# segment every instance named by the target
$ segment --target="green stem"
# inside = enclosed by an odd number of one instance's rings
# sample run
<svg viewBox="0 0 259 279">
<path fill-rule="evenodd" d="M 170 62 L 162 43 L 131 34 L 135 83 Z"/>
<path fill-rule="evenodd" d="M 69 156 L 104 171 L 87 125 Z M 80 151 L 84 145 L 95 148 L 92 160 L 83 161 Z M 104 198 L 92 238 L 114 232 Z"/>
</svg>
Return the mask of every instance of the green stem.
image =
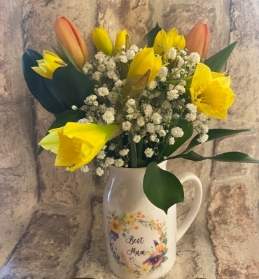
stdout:
<svg viewBox="0 0 259 279">
<path fill-rule="evenodd" d="M 130 147 L 131 159 L 130 157 L 131 162 L 131 166 L 132 168 L 136 168 L 137 166 L 137 152 L 136 143 L 134 142 L 131 134 L 129 134 L 129 139 Z"/>
</svg>

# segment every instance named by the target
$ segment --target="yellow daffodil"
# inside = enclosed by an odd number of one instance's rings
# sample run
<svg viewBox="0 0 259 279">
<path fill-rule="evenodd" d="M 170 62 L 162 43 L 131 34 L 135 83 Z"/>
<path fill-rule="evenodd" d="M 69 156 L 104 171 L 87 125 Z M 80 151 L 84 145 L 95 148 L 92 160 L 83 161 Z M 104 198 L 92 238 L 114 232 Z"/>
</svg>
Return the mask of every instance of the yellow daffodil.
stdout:
<svg viewBox="0 0 259 279">
<path fill-rule="evenodd" d="M 31 68 L 40 75 L 46 78 L 52 79 L 53 74 L 55 70 L 59 67 L 63 67 L 67 64 L 54 53 L 50 51 L 46 50 L 44 50 L 43 53 L 43 59 L 39 60 L 37 60 L 38 64 L 39 65 Z"/>
<path fill-rule="evenodd" d="M 200 22 L 198 22 L 191 30 L 187 35 L 186 38 L 186 49 L 187 47 L 189 53 L 194 52 L 200 53 L 199 54 L 202 59 L 206 59 L 209 47 L 210 39 L 210 31 L 208 25 L 204 23 Z"/>
<path fill-rule="evenodd" d="M 181 49 L 184 49 L 186 44 L 185 39 L 183 35 L 179 35 L 177 29 L 173 28 L 166 33 L 163 29 L 156 34 L 158 35 L 156 35 L 153 47 L 156 54 L 160 54 L 167 51 L 171 48 L 173 47 L 177 47 Z"/>
<path fill-rule="evenodd" d="M 145 47 L 140 51 L 136 54 L 130 65 L 129 70 L 127 75 L 127 79 L 129 79 L 134 76 L 140 75 L 144 75 L 145 74 L 150 70 L 149 78 L 148 79 L 148 83 L 149 83 L 155 78 L 158 73 L 158 72 L 162 66 L 162 60 L 160 56 L 155 56 L 153 48 L 147 48 Z"/>
<path fill-rule="evenodd" d="M 115 43 L 115 55 L 120 54 L 122 50 L 121 49 L 122 46 L 126 47 L 127 40 L 127 36 L 128 36 L 127 32 L 125 29 L 117 33 Z"/>
<path fill-rule="evenodd" d="M 41 140 L 39 144 L 45 149 L 49 150 L 54 153 L 57 154 L 55 162 L 55 166 L 67 166 L 67 171 L 73 171 L 89 163 L 99 152 L 102 149 L 106 142 L 110 140 L 114 135 L 118 129 L 118 125 L 113 124 L 107 125 L 100 125 L 89 123 L 82 123 L 68 122 L 65 126 L 58 128 L 50 130 L 48 135 Z"/>
<path fill-rule="evenodd" d="M 235 95 L 230 88 L 230 77 L 225 77 L 224 74 L 211 72 L 210 68 L 202 63 L 198 63 L 197 67 L 193 76 L 190 88 L 191 99 L 192 103 L 196 105 L 198 110 L 199 111 L 210 117 L 221 119 L 227 119 L 227 110 L 230 108 L 234 101 Z"/>
<path fill-rule="evenodd" d="M 92 38 L 95 45 L 98 51 L 101 51 L 106 54 L 110 56 L 112 56 L 113 49 L 113 45 L 110 37 L 107 31 L 102 27 L 98 28 L 94 28 L 92 35 Z"/>
<path fill-rule="evenodd" d="M 57 39 L 60 41 L 73 60 L 76 65 L 77 66 L 81 69 L 82 69 L 86 62 L 88 57 L 88 53 L 86 45 L 83 38 L 80 33 L 79 31 L 73 22 L 64 16 L 59 18 L 55 21 L 55 30 Z"/>
</svg>

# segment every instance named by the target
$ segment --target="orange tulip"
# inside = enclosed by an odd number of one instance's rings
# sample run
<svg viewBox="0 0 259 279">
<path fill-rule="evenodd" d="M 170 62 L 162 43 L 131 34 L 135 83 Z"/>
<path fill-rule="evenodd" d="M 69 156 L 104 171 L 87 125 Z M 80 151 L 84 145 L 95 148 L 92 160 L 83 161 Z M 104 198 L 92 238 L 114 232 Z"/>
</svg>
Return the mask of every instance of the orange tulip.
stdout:
<svg viewBox="0 0 259 279">
<path fill-rule="evenodd" d="M 72 21 L 67 18 L 63 16 L 62 16 L 55 21 L 55 30 L 57 39 L 58 39 L 65 48 L 73 60 L 76 65 L 81 69 L 82 69 L 87 60 L 88 56 L 88 53 L 86 45 L 83 38 L 79 32 L 77 28 Z"/>
<path fill-rule="evenodd" d="M 209 27 L 205 23 L 199 22 L 191 29 L 191 30 L 187 35 L 185 38 L 186 40 L 186 49 L 187 47 L 189 53 L 194 52 L 200 53 L 199 54 L 202 59 L 206 59 L 208 51 L 210 39 L 210 32 Z"/>
</svg>

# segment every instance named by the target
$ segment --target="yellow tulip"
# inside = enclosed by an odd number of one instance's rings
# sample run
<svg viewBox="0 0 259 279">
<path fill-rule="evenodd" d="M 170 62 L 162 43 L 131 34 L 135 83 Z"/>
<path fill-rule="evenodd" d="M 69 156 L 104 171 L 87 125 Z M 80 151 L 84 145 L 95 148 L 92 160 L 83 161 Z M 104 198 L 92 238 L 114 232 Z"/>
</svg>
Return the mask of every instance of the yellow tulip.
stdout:
<svg viewBox="0 0 259 279">
<path fill-rule="evenodd" d="M 185 39 L 183 35 L 179 35 L 177 29 L 173 28 L 166 33 L 163 29 L 156 34 L 158 35 L 156 35 L 153 47 L 156 54 L 160 54 L 169 50 L 170 48 L 175 47 L 179 48 L 180 49 L 184 49 L 186 44 Z"/>
<path fill-rule="evenodd" d="M 82 123 L 68 122 L 65 126 L 58 128 L 50 130 L 48 135 L 41 140 L 39 144 L 45 149 L 49 150 L 54 153 L 57 154 L 55 162 L 55 166 L 67 166 L 67 171 L 73 171 L 89 163 L 99 152 L 102 149 L 106 142 L 110 140 L 114 135 L 118 129 L 118 125 L 113 124 L 107 125 L 100 125 L 89 123 Z"/>
<path fill-rule="evenodd" d="M 210 117 L 221 119 L 227 119 L 227 111 L 232 105 L 234 101 L 235 96 L 234 92 L 230 89 L 230 77 L 225 77 L 224 74 L 217 73 L 211 72 L 210 68 L 202 63 L 198 63 L 197 67 L 193 76 L 190 88 L 191 99 L 192 103 L 196 105 L 198 110 L 199 111 Z"/>
<path fill-rule="evenodd" d="M 189 53 L 194 52 L 195 52 L 199 53 L 200 57 L 204 59 L 208 58 L 207 57 L 209 47 L 210 39 L 210 31 L 208 25 L 201 22 L 198 22 L 191 30 L 187 35 L 185 39 L 186 39 L 186 49 L 187 47 Z"/>
<path fill-rule="evenodd" d="M 153 48 L 147 48 L 145 47 L 140 51 L 136 54 L 131 63 L 129 69 L 127 76 L 127 79 L 131 78 L 131 77 L 139 75 L 143 75 L 147 73 L 150 69 L 150 74 L 148 80 L 148 84 L 155 78 L 159 71 L 162 66 L 162 60 L 160 56 L 155 56 Z"/>
<path fill-rule="evenodd" d="M 44 50 L 43 53 L 43 59 L 39 60 L 37 60 L 38 64 L 38 66 L 32 67 L 33 70 L 40 75 L 46 78 L 51 79 L 52 79 L 54 71 L 59 67 L 63 67 L 67 64 L 54 53 L 50 51 L 46 50 Z"/>
<path fill-rule="evenodd" d="M 71 57 L 76 65 L 81 69 L 82 69 L 86 62 L 88 58 L 88 53 L 86 45 L 83 38 L 75 25 L 72 21 L 67 18 L 63 16 L 63 17 L 58 18 L 55 22 L 55 30 L 57 39 L 59 40 Z"/>
<path fill-rule="evenodd" d="M 121 47 L 124 46 L 126 47 L 127 40 L 127 36 L 128 36 L 127 32 L 125 29 L 117 33 L 115 43 L 115 55 L 120 54 L 121 52 Z"/>
<path fill-rule="evenodd" d="M 107 31 L 102 27 L 98 28 L 94 28 L 93 32 L 92 33 L 92 38 L 95 45 L 98 51 L 101 51 L 107 55 L 111 56 L 113 51 L 113 45 L 109 35 Z"/>
</svg>

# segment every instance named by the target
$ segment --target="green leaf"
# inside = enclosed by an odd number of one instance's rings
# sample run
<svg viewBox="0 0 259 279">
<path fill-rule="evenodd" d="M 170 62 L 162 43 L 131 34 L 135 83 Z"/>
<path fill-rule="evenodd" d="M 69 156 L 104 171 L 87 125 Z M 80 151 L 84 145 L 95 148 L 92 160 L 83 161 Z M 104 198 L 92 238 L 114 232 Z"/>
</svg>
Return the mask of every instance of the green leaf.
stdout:
<svg viewBox="0 0 259 279">
<path fill-rule="evenodd" d="M 181 158 L 193 161 L 200 161 L 208 159 L 217 161 L 226 162 L 248 163 L 259 163 L 259 159 L 253 158 L 244 153 L 240 152 L 228 152 L 220 154 L 215 156 L 209 157 L 204 157 L 192 151 L 189 151 L 191 152 L 185 154 L 181 154 L 171 158 L 167 158 L 170 159 Z"/>
<path fill-rule="evenodd" d="M 161 29 L 162 31 L 162 29 L 158 24 L 158 22 L 155 27 L 152 29 L 146 34 L 147 44 L 148 47 L 153 47 L 155 38 L 157 34 Z"/>
<path fill-rule="evenodd" d="M 86 112 L 81 110 L 68 110 L 63 113 L 57 116 L 56 119 L 51 125 L 48 130 L 48 131 L 52 129 L 61 127 L 65 125 L 66 125 L 67 122 L 76 122 L 80 119 L 84 118 Z M 37 155 L 39 155 L 43 150 L 43 148 L 41 146 L 38 148 Z M 46 136 L 48 133 L 47 131 Z"/>
<path fill-rule="evenodd" d="M 84 74 L 76 70 L 72 64 L 69 64 L 65 67 L 60 67 L 56 69 L 53 75 L 53 84 L 56 92 L 64 104 L 70 108 L 74 105 L 81 107 L 84 103 L 85 98 L 90 95 L 94 92 L 94 85 L 90 79 Z"/>
<path fill-rule="evenodd" d="M 69 61 L 78 71 L 80 71 L 79 69 L 70 55 L 64 46 L 59 40 L 58 42 L 62 50 Z"/>
<path fill-rule="evenodd" d="M 216 72 L 220 72 L 227 61 L 229 57 L 234 49 L 237 43 L 237 41 L 234 42 L 228 46 L 204 61 L 204 64 L 208 66 L 211 70 L 212 71 Z"/>
<path fill-rule="evenodd" d="M 192 136 L 193 132 L 193 127 L 191 123 L 186 120 L 182 119 L 178 121 L 177 126 L 178 127 L 182 128 L 182 129 L 184 133 L 183 137 L 179 138 L 175 138 L 175 143 L 172 145 L 167 144 L 167 146 L 163 149 L 165 150 L 161 150 L 159 158 L 163 158 L 165 156 L 169 156 L 174 152 L 181 146 Z"/>
<path fill-rule="evenodd" d="M 184 195 L 183 188 L 181 183 L 175 175 L 158 167 L 157 162 L 151 162 L 147 167 L 144 177 L 143 186 L 144 192 L 147 197 L 152 204 L 161 209 L 166 213 L 171 206 L 184 200 Z"/>
<path fill-rule="evenodd" d="M 251 129 L 241 129 L 237 130 L 227 129 L 210 129 L 207 134 L 209 136 L 207 141 L 215 140 L 215 139 L 228 136 L 237 134 L 242 132 L 251 131 Z M 197 140 L 199 137 L 199 135 L 196 135 L 191 141 L 188 146 L 182 153 L 185 153 L 189 151 L 194 147 L 201 144 Z"/>
</svg>

